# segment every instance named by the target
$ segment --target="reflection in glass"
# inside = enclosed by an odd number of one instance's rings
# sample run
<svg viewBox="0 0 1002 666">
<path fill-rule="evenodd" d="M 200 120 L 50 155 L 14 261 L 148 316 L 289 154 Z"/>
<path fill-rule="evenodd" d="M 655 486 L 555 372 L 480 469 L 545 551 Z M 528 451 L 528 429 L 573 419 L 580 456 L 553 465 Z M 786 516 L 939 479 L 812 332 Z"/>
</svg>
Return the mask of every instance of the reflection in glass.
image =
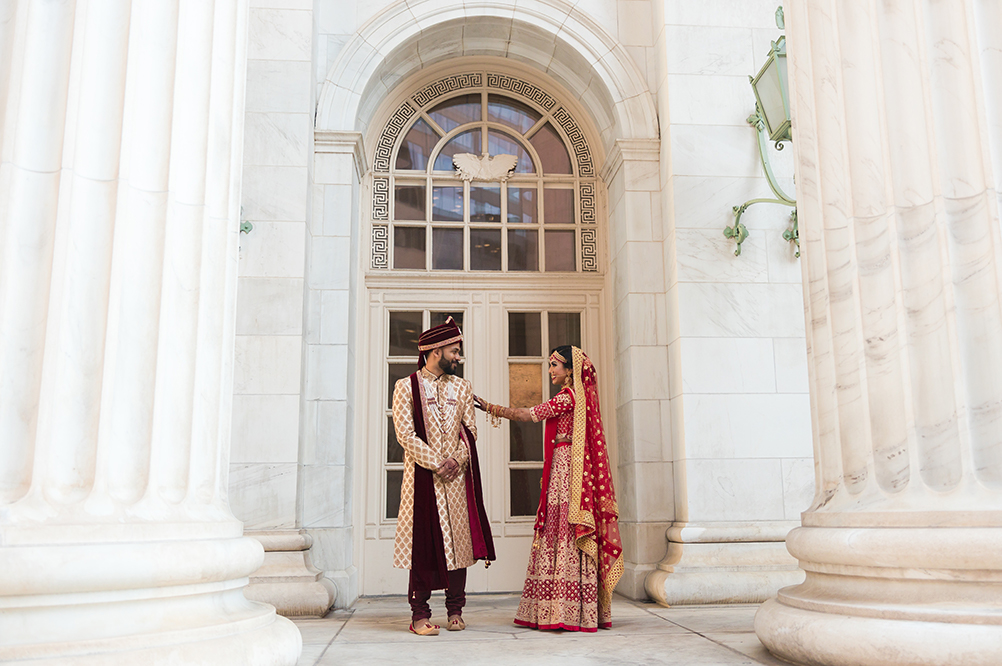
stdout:
<svg viewBox="0 0 1002 666">
<path fill-rule="evenodd" d="M 488 130 L 488 151 L 489 155 L 494 156 L 504 154 L 517 156 L 518 160 L 513 173 L 534 173 L 534 169 L 532 160 L 528 153 L 515 138 L 507 134 L 493 130 Z"/>
<path fill-rule="evenodd" d="M 461 330 L 463 329 L 464 314 L 461 310 L 457 312 L 431 312 L 431 326 L 434 327 L 446 323 L 448 317 L 452 317 Z"/>
<path fill-rule="evenodd" d="M 508 312 L 509 356 L 514 357 L 538 357 L 542 355 L 540 313 L 536 312 L 523 313 L 519 312 Z"/>
<path fill-rule="evenodd" d="M 533 363 L 509 363 L 509 406 L 514 407 L 532 407 L 542 402 L 542 379 L 541 368 L 538 362 Z"/>
<path fill-rule="evenodd" d="M 391 312 L 389 326 L 389 356 L 418 356 L 418 338 L 422 330 L 422 312 Z"/>
<path fill-rule="evenodd" d="M 516 187 L 508 186 L 507 191 L 507 220 L 510 225 L 519 223 L 532 224 L 537 223 L 536 188 Z"/>
<path fill-rule="evenodd" d="M 419 119 L 408 132 L 398 152 L 395 164 L 395 169 L 416 170 L 425 171 L 432 151 L 440 137 L 423 119 Z"/>
<path fill-rule="evenodd" d="M 394 268 L 403 269 L 425 269 L 425 247 L 426 233 L 424 227 L 394 227 Z"/>
<path fill-rule="evenodd" d="M 531 107 L 515 100 L 495 95 L 488 95 L 488 121 L 497 122 L 507 125 L 518 131 L 519 134 L 523 134 L 531 128 L 541 118 L 541 114 Z"/>
<path fill-rule="evenodd" d="M 387 416 L 388 423 L 387 434 L 387 462 L 394 463 L 399 463 L 403 462 L 403 458 L 404 452 L 397 439 L 395 434 L 395 430 L 392 416 Z"/>
<path fill-rule="evenodd" d="M 544 235 L 545 247 L 546 271 L 574 271 L 576 267 L 575 244 L 575 231 L 553 231 L 547 230 Z"/>
<path fill-rule="evenodd" d="M 501 190 L 500 185 L 492 185 L 476 186 L 470 185 L 470 222 L 501 222 Z"/>
<path fill-rule="evenodd" d="M 403 470 L 387 470 L 386 516 L 389 520 L 397 518 L 399 510 Z"/>
<path fill-rule="evenodd" d="M 464 261 L 463 252 L 463 229 L 439 228 L 433 228 L 432 256 L 432 268 L 438 270 L 462 270 Z"/>
<path fill-rule="evenodd" d="M 550 123 L 546 123 L 531 137 L 530 142 L 540 157 L 542 164 L 542 170 L 544 174 L 572 174 L 571 162 L 564 142 Z"/>
<path fill-rule="evenodd" d="M 433 186 L 432 200 L 432 221 L 463 221 L 463 186 L 437 186 Z"/>
<path fill-rule="evenodd" d="M 452 138 L 443 148 L 437 157 L 435 161 L 434 169 L 438 171 L 454 171 L 453 156 L 459 153 L 471 153 L 478 156 L 482 155 L 481 131 L 479 128 L 462 133 Z"/>
<path fill-rule="evenodd" d="M 470 229 L 470 270 L 480 270 L 501 271 L 501 231 L 493 229 Z"/>
<path fill-rule="evenodd" d="M 534 230 L 508 230 L 508 271 L 538 271 L 538 232 Z"/>
<path fill-rule="evenodd" d="M 548 224 L 570 224 L 574 223 L 574 191 L 571 189 L 560 189 L 546 188 L 544 191 L 544 221 Z"/>
<path fill-rule="evenodd" d="M 395 188 L 395 219 L 402 220 L 425 220 L 425 185 L 397 185 Z"/>
<path fill-rule="evenodd" d="M 549 312 L 548 317 L 548 325 L 549 341 L 551 348 L 566 345 L 581 347 L 581 318 L 580 313 L 569 313 Z"/>
<path fill-rule="evenodd" d="M 407 377 L 414 372 L 416 368 L 414 362 L 409 362 L 404 364 L 398 363 L 392 363 L 388 364 L 388 400 L 387 407 L 392 409 L 392 399 L 393 393 L 397 380 Z"/>
<path fill-rule="evenodd" d="M 542 473 L 542 469 L 512 469 L 510 472 L 511 516 L 532 516 L 536 514 L 539 502 Z"/>
<path fill-rule="evenodd" d="M 542 423 L 522 422 L 510 421 L 510 461 L 543 461 L 543 436 L 544 432 Z"/>
<path fill-rule="evenodd" d="M 427 113 L 444 131 L 448 132 L 461 125 L 481 120 L 481 97 L 480 93 L 475 93 L 452 98 L 437 105 Z M 477 155 L 481 151 L 477 150 Z"/>
</svg>

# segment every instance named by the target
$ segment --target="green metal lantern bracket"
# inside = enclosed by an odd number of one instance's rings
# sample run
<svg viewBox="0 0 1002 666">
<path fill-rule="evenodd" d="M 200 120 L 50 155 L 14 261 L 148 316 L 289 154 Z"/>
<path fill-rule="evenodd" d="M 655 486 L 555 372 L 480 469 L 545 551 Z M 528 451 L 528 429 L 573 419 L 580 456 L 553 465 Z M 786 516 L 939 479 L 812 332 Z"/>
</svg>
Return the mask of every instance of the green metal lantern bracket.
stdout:
<svg viewBox="0 0 1002 666">
<path fill-rule="evenodd" d="M 777 41 L 772 42 L 768 59 L 756 76 L 750 76 L 749 80 L 756 97 L 755 111 L 746 120 L 757 132 L 759 153 L 768 184 L 774 196 L 751 199 L 738 206 L 733 206 L 734 224 L 724 229 L 723 236 L 736 242 L 735 256 L 740 256 L 743 242 L 749 237 L 749 231 L 740 218 L 750 206 L 760 203 L 780 204 L 794 208 L 791 214 L 792 226 L 783 233 L 783 238 L 796 245 L 796 256 L 800 257 L 799 244 L 799 234 L 796 215 L 796 201 L 781 188 L 771 166 L 768 155 L 768 141 L 772 141 L 776 150 L 784 150 L 784 141 L 792 141 L 788 88 L 786 77 L 786 56 L 785 37 L 781 36 Z M 784 29 L 784 19 L 781 6 L 776 13 L 777 28 Z"/>
</svg>

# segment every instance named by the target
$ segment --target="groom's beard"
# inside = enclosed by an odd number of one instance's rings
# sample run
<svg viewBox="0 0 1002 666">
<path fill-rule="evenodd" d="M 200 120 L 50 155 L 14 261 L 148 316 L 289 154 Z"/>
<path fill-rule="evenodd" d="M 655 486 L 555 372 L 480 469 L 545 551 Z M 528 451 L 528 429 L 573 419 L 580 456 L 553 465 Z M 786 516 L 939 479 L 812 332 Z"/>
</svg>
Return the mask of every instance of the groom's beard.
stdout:
<svg viewBox="0 0 1002 666">
<path fill-rule="evenodd" d="M 438 363 L 440 369 L 447 374 L 451 375 L 455 375 L 457 370 L 458 365 L 458 361 L 449 361 L 443 356 Z"/>
</svg>

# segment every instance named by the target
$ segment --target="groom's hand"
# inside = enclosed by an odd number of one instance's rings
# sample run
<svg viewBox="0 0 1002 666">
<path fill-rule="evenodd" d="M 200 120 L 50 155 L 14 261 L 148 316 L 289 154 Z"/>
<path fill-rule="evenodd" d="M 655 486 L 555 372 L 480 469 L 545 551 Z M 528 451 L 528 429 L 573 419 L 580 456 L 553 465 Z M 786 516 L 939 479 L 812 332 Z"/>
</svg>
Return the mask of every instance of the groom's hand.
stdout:
<svg viewBox="0 0 1002 666">
<path fill-rule="evenodd" d="M 448 458 L 435 472 L 446 481 L 451 481 L 456 478 L 461 470 L 459 464 L 452 458 Z"/>
</svg>

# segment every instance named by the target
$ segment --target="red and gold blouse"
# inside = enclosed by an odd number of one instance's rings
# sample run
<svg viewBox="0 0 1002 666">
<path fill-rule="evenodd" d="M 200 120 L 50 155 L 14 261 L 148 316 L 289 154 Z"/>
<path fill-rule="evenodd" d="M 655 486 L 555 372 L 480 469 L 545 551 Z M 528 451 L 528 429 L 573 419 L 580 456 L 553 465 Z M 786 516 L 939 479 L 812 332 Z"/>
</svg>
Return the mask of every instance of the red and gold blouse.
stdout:
<svg viewBox="0 0 1002 666">
<path fill-rule="evenodd" d="M 574 408 L 575 403 L 573 393 L 569 387 L 563 387 L 559 393 L 548 401 L 530 408 L 530 415 L 534 423 L 553 418 L 557 419 L 556 424 L 556 439 L 559 444 L 570 443 L 573 432 Z"/>
</svg>

